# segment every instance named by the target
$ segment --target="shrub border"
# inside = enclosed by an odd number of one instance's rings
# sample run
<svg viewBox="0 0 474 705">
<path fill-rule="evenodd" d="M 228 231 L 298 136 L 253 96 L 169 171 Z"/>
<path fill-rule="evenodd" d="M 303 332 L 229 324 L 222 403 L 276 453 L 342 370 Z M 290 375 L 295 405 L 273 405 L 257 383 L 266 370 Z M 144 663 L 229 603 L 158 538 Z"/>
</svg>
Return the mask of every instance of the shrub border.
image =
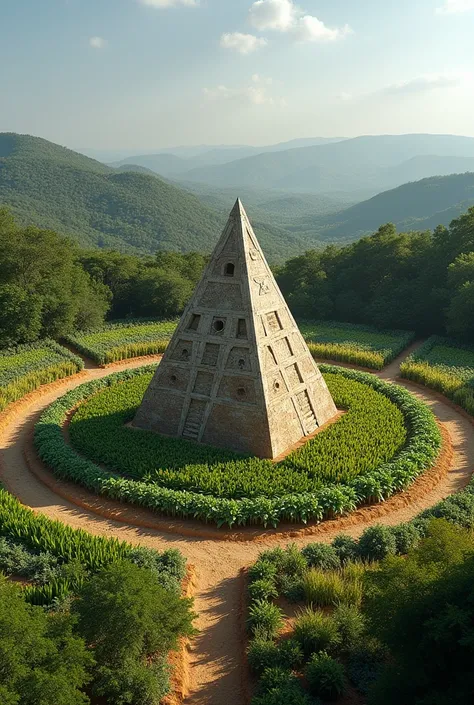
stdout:
<svg viewBox="0 0 474 705">
<path fill-rule="evenodd" d="M 35 427 L 34 440 L 38 455 L 57 477 L 78 483 L 97 494 L 146 508 L 171 516 L 189 517 L 223 526 L 258 524 L 275 527 L 282 521 L 305 523 L 311 520 L 319 521 L 352 511 L 362 504 L 379 502 L 404 489 L 419 475 L 434 464 L 441 447 L 441 434 L 433 415 L 426 406 L 401 387 L 385 382 L 370 374 L 329 365 L 320 365 L 323 372 L 341 374 L 347 378 L 369 385 L 386 396 L 400 407 L 410 432 L 408 442 L 395 458 L 374 470 L 356 478 L 346 485 L 329 485 L 317 493 L 290 494 L 277 498 L 228 499 L 218 498 L 182 490 L 172 490 L 120 477 L 103 469 L 95 463 L 81 456 L 68 445 L 61 430 L 71 409 L 102 389 L 154 370 L 154 365 L 121 372 L 81 385 L 57 400 L 44 411 Z"/>
</svg>

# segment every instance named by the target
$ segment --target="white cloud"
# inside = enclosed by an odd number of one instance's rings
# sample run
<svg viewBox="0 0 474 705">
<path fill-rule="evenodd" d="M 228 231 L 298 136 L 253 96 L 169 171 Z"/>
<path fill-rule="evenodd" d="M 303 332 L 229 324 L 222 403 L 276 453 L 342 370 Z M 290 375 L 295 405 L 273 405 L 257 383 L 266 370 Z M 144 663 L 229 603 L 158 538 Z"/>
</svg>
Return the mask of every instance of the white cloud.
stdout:
<svg viewBox="0 0 474 705">
<path fill-rule="evenodd" d="M 262 83 L 266 85 L 272 85 L 273 83 L 273 79 L 268 77 L 261 76 L 261 75 L 256 73 L 252 75 L 252 79 L 253 83 L 259 84 Z"/>
<path fill-rule="evenodd" d="M 286 100 L 281 97 L 276 97 L 270 94 L 268 89 L 273 83 L 272 79 L 255 74 L 251 78 L 252 84 L 232 88 L 225 85 L 219 85 L 214 88 L 204 88 L 203 93 L 209 100 L 218 101 L 228 101 L 233 100 L 245 104 L 260 106 L 265 105 L 282 107 L 286 107 Z"/>
<path fill-rule="evenodd" d="M 198 0 L 137 0 L 140 4 L 157 8 L 167 8 L 179 6 L 184 6 L 195 7 L 199 4 Z"/>
<path fill-rule="evenodd" d="M 462 84 L 467 76 L 463 74 L 442 74 L 429 74 L 420 76 L 390 85 L 382 89 L 381 93 L 394 94 L 412 94 L 421 93 L 435 89 L 456 87 Z"/>
<path fill-rule="evenodd" d="M 224 33 L 221 37 L 220 46 L 224 48 L 234 50 L 244 55 L 250 54 L 267 45 L 267 40 L 263 38 L 260 38 L 250 34 L 246 34 L 238 32 L 232 33 Z"/>
<path fill-rule="evenodd" d="M 347 24 L 341 28 L 329 28 L 317 17 L 306 14 L 291 0 L 258 0 L 250 7 L 249 18 L 251 24 L 260 31 L 273 30 L 291 34 L 297 42 L 328 42 L 338 40 L 353 32 Z"/>
<path fill-rule="evenodd" d="M 328 27 L 316 17 L 307 15 L 299 18 L 293 29 L 294 35 L 299 41 L 316 42 L 329 42 L 341 39 L 348 35 L 353 33 L 352 29 L 347 24 L 341 28 L 336 28 L 332 29 Z"/>
<path fill-rule="evenodd" d="M 469 11 L 474 9 L 474 0 L 445 0 L 445 4 L 435 9 L 437 14 L 457 14 Z"/>
<path fill-rule="evenodd" d="M 94 36 L 89 38 L 89 44 L 92 48 L 97 49 L 102 49 L 107 45 L 107 41 L 103 38 L 98 36 Z"/>
<path fill-rule="evenodd" d="M 296 8 L 292 0 L 257 0 L 251 7 L 249 12 L 251 24 L 260 31 L 268 30 L 287 31 L 292 27 L 295 21 L 297 12 Z"/>
</svg>

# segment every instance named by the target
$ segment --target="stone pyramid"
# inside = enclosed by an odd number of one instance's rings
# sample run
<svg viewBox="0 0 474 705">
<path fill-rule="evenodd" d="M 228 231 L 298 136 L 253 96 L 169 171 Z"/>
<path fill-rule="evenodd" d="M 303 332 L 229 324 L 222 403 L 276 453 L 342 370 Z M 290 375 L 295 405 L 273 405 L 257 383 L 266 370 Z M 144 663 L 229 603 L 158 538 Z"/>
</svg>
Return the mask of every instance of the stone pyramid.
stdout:
<svg viewBox="0 0 474 705">
<path fill-rule="evenodd" d="M 235 450 L 265 458 L 274 458 L 282 454 L 303 437 L 310 435 L 336 414 L 336 408 L 326 385 L 290 312 L 267 263 L 242 205 L 238 199 L 230 215 L 229 220 L 149 386 L 134 421 L 135 426 L 167 435 Z"/>
</svg>

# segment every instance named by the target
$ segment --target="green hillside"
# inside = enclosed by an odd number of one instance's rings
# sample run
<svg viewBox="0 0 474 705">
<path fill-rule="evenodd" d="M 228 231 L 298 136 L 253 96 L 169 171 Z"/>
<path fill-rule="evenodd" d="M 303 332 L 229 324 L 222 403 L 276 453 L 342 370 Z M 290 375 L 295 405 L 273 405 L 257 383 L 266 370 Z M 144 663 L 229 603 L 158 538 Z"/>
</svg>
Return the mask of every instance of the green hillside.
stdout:
<svg viewBox="0 0 474 705">
<path fill-rule="evenodd" d="M 83 247 L 99 247 L 139 253 L 151 253 L 157 250 L 196 251 L 209 252 L 217 241 L 227 214 L 215 211 L 205 206 L 193 195 L 154 176 L 129 170 L 116 170 L 75 152 L 39 138 L 3 132 L 0 136 L 0 204 L 10 208 L 20 223 L 53 229 L 62 234 L 71 236 Z M 256 232 L 270 260 L 280 261 L 304 249 L 301 237 L 278 228 L 256 223 Z"/>
<path fill-rule="evenodd" d="M 384 222 L 393 222 L 400 231 L 433 229 L 440 224 L 447 225 L 474 204 L 474 173 L 466 173 L 428 178 L 401 186 L 395 189 L 384 192 L 368 200 L 346 209 L 334 215 L 301 219 L 296 226 L 306 232 L 312 231 L 315 238 L 330 241 L 340 239 L 356 239 L 367 233 L 373 232 Z"/>
</svg>

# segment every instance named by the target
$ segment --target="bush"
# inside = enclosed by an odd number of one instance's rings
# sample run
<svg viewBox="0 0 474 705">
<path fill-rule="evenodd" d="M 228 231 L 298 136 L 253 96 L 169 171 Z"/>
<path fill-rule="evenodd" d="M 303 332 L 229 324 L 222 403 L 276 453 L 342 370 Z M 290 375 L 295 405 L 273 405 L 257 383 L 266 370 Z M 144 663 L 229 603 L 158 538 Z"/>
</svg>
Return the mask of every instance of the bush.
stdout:
<svg viewBox="0 0 474 705">
<path fill-rule="evenodd" d="M 323 570 L 328 570 L 340 568 L 341 562 L 338 553 L 333 545 L 318 543 L 310 543 L 302 549 L 302 553 L 306 559 L 309 566 Z"/>
<path fill-rule="evenodd" d="M 127 659 L 116 668 L 105 665 L 98 669 L 94 692 L 99 696 L 105 696 L 108 702 L 117 705 L 159 705 L 164 697 L 169 691 L 170 686 L 168 666 L 164 657 L 148 664 L 132 659 Z"/>
<path fill-rule="evenodd" d="M 308 682 L 311 693 L 321 697 L 325 700 L 336 700 L 344 694 L 346 687 L 346 680 L 343 666 L 324 652 L 313 655 L 305 670 L 305 676 Z"/>
<path fill-rule="evenodd" d="M 360 643 L 365 631 L 365 621 L 363 616 L 357 607 L 353 605 L 341 604 L 333 612 L 332 617 L 337 626 L 338 631 L 341 638 L 341 649 L 345 652 L 350 652 Z"/>
<path fill-rule="evenodd" d="M 270 579 L 260 579 L 250 583 L 248 588 L 249 596 L 251 601 L 262 600 L 270 600 L 279 596 L 274 581 Z"/>
<path fill-rule="evenodd" d="M 284 668 L 292 670 L 300 667 L 304 660 L 304 655 L 301 646 L 296 639 L 290 638 L 281 641 L 278 645 L 278 663 Z"/>
<path fill-rule="evenodd" d="M 341 641 L 337 626 L 333 619 L 319 611 L 315 611 L 310 608 L 306 608 L 301 610 L 294 624 L 294 637 L 301 646 L 306 658 L 315 652 L 326 650 L 331 652 L 337 650 Z"/>
<path fill-rule="evenodd" d="M 340 534 L 333 539 L 332 545 L 341 563 L 344 564 L 349 561 L 355 561 L 358 557 L 358 542 L 354 539 L 344 534 Z"/>
<path fill-rule="evenodd" d="M 300 602 L 304 599 L 303 578 L 298 577 L 283 575 L 278 580 L 278 582 L 281 594 L 291 603 L 296 603 Z"/>
<path fill-rule="evenodd" d="M 371 686 L 379 676 L 384 660 L 386 659 L 387 653 L 377 641 L 370 639 L 363 644 L 353 649 L 350 654 L 347 667 L 350 680 L 356 686 L 357 690 L 366 695 L 369 691 Z"/>
<path fill-rule="evenodd" d="M 264 694 L 255 696 L 251 701 L 251 705 L 321 705 L 320 702 L 315 700 L 308 695 L 299 684 L 276 688 Z"/>
<path fill-rule="evenodd" d="M 259 557 L 259 561 L 267 562 L 276 566 L 277 572 L 281 572 L 283 564 L 285 557 L 285 551 L 280 547 L 276 547 L 273 549 L 269 549 L 260 553 Z"/>
<path fill-rule="evenodd" d="M 291 671 L 278 666 L 276 667 L 265 669 L 259 681 L 259 691 L 265 693 L 275 689 L 290 689 L 295 687 L 299 683 L 296 677 Z"/>
<path fill-rule="evenodd" d="M 247 658 L 249 666 L 252 672 L 259 674 L 268 668 L 272 668 L 280 664 L 280 655 L 278 646 L 272 639 L 256 637 L 250 641 L 247 651 Z"/>
<path fill-rule="evenodd" d="M 264 579 L 267 580 L 274 580 L 277 574 L 277 568 L 275 564 L 269 561 L 260 558 L 257 562 L 252 565 L 248 570 L 248 577 L 249 583 Z"/>
<path fill-rule="evenodd" d="M 308 566 L 307 561 L 305 557 L 295 544 L 290 544 L 285 548 L 280 569 L 285 575 L 292 577 L 302 577 L 307 570 Z"/>
<path fill-rule="evenodd" d="M 396 539 L 391 528 L 383 525 L 375 525 L 369 527 L 364 531 L 359 540 L 359 554 L 363 560 L 370 562 L 383 560 L 387 556 L 396 554 Z"/>
<path fill-rule="evenodd" d="M 278 606 L 261 599 L 255 601 L 249 608 L 248 628 L 253 635 L 258 630 L 260 637 L 265 635 L 269 638 L 275 636 L 281 628 L 283 624 L 282 610 Z"/>
<path fill-rule="evenodd" d="M 420 532 L 416 525 L 413 523 L 409 522 L 400 524 L 391 528 L 392 533 L 395 538 L 396 548 L 396 554 L 404 555 L 419 543 L 421 537 Z"/>
</svg>

